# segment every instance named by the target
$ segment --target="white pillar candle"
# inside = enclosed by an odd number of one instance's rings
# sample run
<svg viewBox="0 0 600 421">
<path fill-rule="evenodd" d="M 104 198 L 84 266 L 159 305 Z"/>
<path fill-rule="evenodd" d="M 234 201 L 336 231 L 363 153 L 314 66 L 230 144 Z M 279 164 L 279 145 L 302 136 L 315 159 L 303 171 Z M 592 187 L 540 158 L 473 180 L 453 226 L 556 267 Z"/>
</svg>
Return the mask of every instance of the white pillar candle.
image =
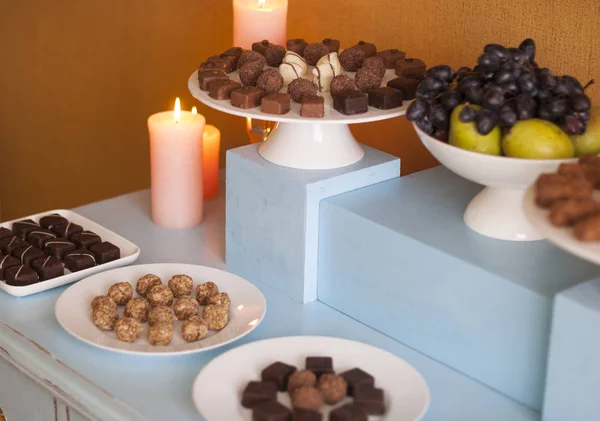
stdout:
<svg viewBox="0 0 600 421">
<path fill-rule="evenodd" d="M 234 46 L 247 49 L 251 49 L 252 43 L 264 40 L 268 40 L 272 43 L 285 46 L 287 33 L 287 18 L 288 0 L 233 0 L 234 26 Z"/>
</svg>

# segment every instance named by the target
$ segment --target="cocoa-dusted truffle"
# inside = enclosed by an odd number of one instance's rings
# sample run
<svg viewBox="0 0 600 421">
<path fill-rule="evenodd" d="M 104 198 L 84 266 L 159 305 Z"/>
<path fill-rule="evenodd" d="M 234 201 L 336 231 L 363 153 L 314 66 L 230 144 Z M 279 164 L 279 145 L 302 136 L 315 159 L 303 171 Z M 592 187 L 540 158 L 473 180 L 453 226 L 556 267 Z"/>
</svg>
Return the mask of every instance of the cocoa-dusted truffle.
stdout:
<svg viewBox="0 0 600 421">
<path fill-rule="evenodd" d="M 272 69 L 267 69 L 262 71 L 257 80 L 256 85 L 258 88 L 263 90 L 267 92 L 267 94 L 273 93 L 277 93 L 283 86 L 284 82 L 283 78 L 281 74 L 278 70 Z"/>
<path fill-rule="evenodd" d="M 224 306 L 214 305 L 208 305 L 204 308 L 202 317 L 206 322 L 208 326 L 209 330 L 220 330 L 224 328 L 228 322 L 228 307 Z"/>
<path fill-rule="evenodd" d="M 270 47 L 265 50 L 266 64 L 273 67 L 277 67 L 281 64 L 284 57 L 286 53 L 286 49 L 282 46 L 276 45 L 276 46 Z"/>
<path fill-rule="evenodd" d="M 115 307 L 103 305 L 101 306 L 97 306 L 92 312 L 93 323 L 100 329 L 105 331 L 109 331 L 113 330 L 116 322 L 118 318 L 118 314 L 116 306 Z"/>
<path fill-rule="evenodd" d="M 195 292 L 197 301 L 201 305 L 207 305 L 210 297 L 219 293 L 218 286 L 214 283 L 210 281 L 204 283 L 197 286 Z"/>
<path fill-rule="evenodd" d="M 132 299 L 133 295 L 133 287 L 127 282 L 121 282 L 111 286 L 108 291 L 108 296 L 114 300 L 117 305 L 125 305 L 128 301 Z"/>
<path fill-rule="evenodd" d="M 324 399 L 320 391 L 313 387 L 304 386 L 304 387 L 295 388 L 291 394 L 292 400 L 292 405 L 294 408 L 318 411 L 323 407 L 324 403 Z"/>
<path fill-rule="evenodd" d="M 178 320 L 185 320 L 189 318 L 198 315 L 199 305 L 195 298 L 188 296 L 181 296 L 175 300 L 173 307 L 174 313 Z"/>
<path fill-rule="evenodd" d="M 164 306 L 158 306 L 151 309 L 148 314 L 148 322 L 151 326 L 155 324 L 164 322 L 173 324 L 176 319 L 175 315 L 173 311 L 170 307 Z"/>
<path fill-rule="evenodd" d="M 345 397 L 347 393 L 347 384 L 344 378 L 338 375 L 326 373 L 319 378 L 317 385 L 317 389 L 321 392 L 326 403 L 330 405 L 335 405 Z"/>
<path fill-rule="evenodd" d="M 358 90 L 358 87 L 353 79 L 346 75 L 338 75 L 333 78 L 331 84 L 331 95 L 335 95 L 347 90 Z"/>
<path fill-rule="evenodd" d="M 147 274 L 138 279 L 136 286 L 136 291 L 140 296 L 145 296 L 150 289 L 154 286 L 159 285 L 162 283 L 160 278 L 153 274 Z"/>
<path fill-rule="evenodd" d="M 367 67 L 377 72 L 378 75 L 382 78 L 383 78 L 386 72 L 386 68 L 384 62 L 382 58 L 378 56 L 367 57 L 363 62 L 363 67 Z"/>
<path fill-rule="evenodd" d="M 264 64 L 259 61 L 254 61 L 247 63 L 239 69 L 239 76 L 241 81 L 244 86 L 256 86 L 257 81 L 259 76 L 263 70 Z"/>
<path fill-rule="evenodd" d="M 370 67 L 362 67 L 357 71 L 355 80 L 358 87 L 361 91 L 366 92 L 370 90 L 375 89 L 380 87 L 382 81 L 382 77 L 378 74 L 377 70 Z"/>
<path fill-rule="evenodd" d="M 299 78 L 292 81 L 288 86 L 288 93 L 293 100 L 297 102 L 302 102 L 303 97 L 317 95 L 318 91 L 318 86 L 314 83 L 306 79 Z"/>
<path fill-rule="evenodd" d="M 287 388 L 290 393 L 297 388 L 306 386 L 311 387 L 315 387 L 317 381 L 317 377 L 312 371 L 308 370 L 302 370 L 292 373 L 288 379 Z"/>
<path fill-rule="evenodd" d="M 222 292 L 208 298 L 208 304 L 211 305 L 219 305 L 223 306 L 228 307 L 230 306 L 231 302 L 230 298 L 227 293 L 223 292 Z"/>
<path fill-rule="evenodd" d="M 152 287 L 147 294 L 148 301 L 153 308 L 160 305 L 171 306 L 173 301 L 173 294 L 171 290 L 165 285 L 161 285 L 163 284 Z"/>
<path fill-rule="evenodd" d="M 342 66 L 346 71 L 355 72 L 362 67 L 365 58 L 365 53 L 360 49 L 356 47 L 352 47 L 343 51 L 339 56 L 339 59 Z"/>
<path fill-rule="evenodd" d="M 194 342 L 202 339 L 206 337 L 208 332 L 208 326 L 204 320 L 197 316 L 192 316 L 187 320 L 182 323 L 182 336 L 186 342 Z"/>
<path fill-rule="evenodd" d="M 304 51 L 304 57 L 309 65 L 316 65 L 320 58 L 326 55 L 330 52 L 328 48 L 322 43 L 314 43 L 307 46 Z"/>
<path fill-rule="evenodd" d="M 113 299 L 108 296 L 104 295 L 100 296 L 97 296 L 92 300 L 91 305 L 91 309 L 92 311 L 100 307 L 106 307 L 113 308 L 113 306 L 116 311 L 117 310 L 117 306 Z"/>
<path fill-rule="evenodd" d="M 179 297 L 184 296 L 190 294 L 193 288 L 193 280 L 190 276 L 181 274 L 182 275 L 174 275 L 168 282 L 169 287 L 173 293 L 174 297 Z"/>
<path fill-rule="evenodd" d="M 115 325 L 115 332 L 118 339 L 125 342 L 134 342 L 138 340 L 142 332 L 142 324 L 137 320 L 133 318 L 129 317 L 125 317 L 118 320 Z"/>
<path fill-rule="evenodd" d="M 294 52 L 302 56 L 306 47 L 309 44 L 303 39 L 289 39 L 291 40 L 287 40 L 286 44 L 287 50 L 293 51 Z"/>
<path fill-rule="evenodd" d="M 160 346 L 165 346 L 170 344 L 172 340 L 173 336 L 173 325 L 170 323 L 164 322 L 160 322 L 151 326 L 148 331 L 148 340 L 151 345 Z"/>
<path fill-rule="evenodd" d="M 137 297 L 132 299 L 126 304 L 124 312 L 125 316 L 133 318 L 143 323 L 148 320 L 148 313 L 150 309 L 150 306 L 148 302 L 145 298 Z"/>
<path fill-rule="evenodd" d="M 263 66 L 266 64 L 266 58 L 261 54 L 254 51 L 249 50 L 245 50 L 239 58 L 238 61 L 238 69 L 240 69 L 246 64 L 250 62 L 257 61 L 261 62 Z"/>
</svg>

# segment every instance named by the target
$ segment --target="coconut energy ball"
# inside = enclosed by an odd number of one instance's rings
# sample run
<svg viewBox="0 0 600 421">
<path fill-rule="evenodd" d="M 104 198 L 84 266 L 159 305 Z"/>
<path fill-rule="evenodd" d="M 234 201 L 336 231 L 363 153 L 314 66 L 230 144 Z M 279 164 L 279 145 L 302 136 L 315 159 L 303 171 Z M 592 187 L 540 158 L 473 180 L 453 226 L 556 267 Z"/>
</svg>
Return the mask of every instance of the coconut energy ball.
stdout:
<svg viewBox="0 0 600 421">
<path fill-rule="evenodd" d="M 158 306 L 153 308 L 149 311 L 148 318 L 148 322 L 150 326 L 160 323 L 168 323 L 173 324 L 176 319 L 175 315 L 173 311 L 170 307 L 166 306 Z"/>
<path fill-rule="evenodd" d="M 208 305 L 208 299 L 213 296 L 219 293 L 219 289 L 218 289 L 217 285 L 210 281 L 202 284 L 198 285 L 195 292 L 197 301 L 201 305 Z"/>
<path fill-rule="evenodd" d="M 154 307 L 161 305 L 166 306 L 171 306 L 173 302 L 173 293 L 170 288 L 165 285 L 160 284 L 152 287 L 147 293 L 146 297 L 151 306 Z"/>
<path fill-rule="evenodd" d="M 104 306 L 110 307 L 114 307 L 116 311 L 117 306 L 113 299 L 107 296 L 103 295 L 102 296 L 98 296 L 93 299 L 91 303 L 91 309 L 92 311 L 99 307 L 106 307 Z"/>
<path fill-rule="evenodd" d="M 153 274 L 147 274 L 138 279 L 136 286 L 136 291 L 140 296 L 145 296 L 151 287 L 162 284 L 161 279 L 157 276 Z"/>
<path fill-rule="evenodd" d="M 204 308 L 202 317 L 208 325 L 209 330 L 221 330 L 227 325 L 228 321 L 228 308 L 224 306 L 214 305 L 208 305 Z"/>
<path fill-rule="evenodd" d="M 197 316 L 192 316 L 187 320 L 183 322 L 182 327 L 182 336 L 186 342 L 194 342 L 202 339 L 206 337 L 208 332 L 208 326 L 204 320 Z"/>
<path fill-rule="evenodd" d="M 109 305 L 107 306 L 97 306 L 92 312 L 93 322 L 100 330 L 109 331 L 113 330 L 116 322 L 118 318 L 118 314 L 116 306 L 113 307 Z"/>
<path fill-rule="evenodd" d="M 332 405 L 336 404 L 346 396 L 347 392 L 347 384 L 344 378 L 338 375 L 327 373 L 320 376 L 317 385 L 317 389 L 321 392 L 326 403 Z"/>
<path fill-rule="evenodd" d="M 129 317 L 125 317 L 118 320 L 115 325 L 115 332 L 118 339 L 125 342 L 134 342 L 138 340 L 142 332 L 142 324 L 137 320 L 133 318 Z"/>
<path fill-rule="evenodd" d="M 222 292 L 208 298 L 208 305 L 217 305 L 224 306 L 228 308 L 230 307 L 231 301 L 227 293 L 223 292 Z"/>
<path fill-rule="evenodd" d="M 128 301 L 132 299 L 133 295 L 133 287 L 127 282 L 120 282 L 111 286 L 108 291 L 108 296 L 114 300 L 117 305 L 125 305 Z"/>
<path fill-rule="evenodd" d="M 151 345 L 160 346 L 165 346 L 170 344 L 172 340 L 173 336 L 173 324 L 165 322 L 160 322 L 151 326 L 150 327 L 148 333 L 148 340 Z"/>
<path fill-rule="evenodd" d="M 137 297 L 132 299 L 126 304 L 124 314 L 126 317 L 130 317 L 139 321 L 143 323 L 148 320 L 148 313 L 150 309 L 150 306 L 148 302 L 145 298 Z"/>
<path fill-rule="evenodd" d="M 288 379 L 287 390 L 291 393 L 294 389 L 305 386 L 310 387 L 315 387 L 317 381 L 317 377 L 312 371 L 308 370 L 302 370 L 292 373 Z"/>
<path fill-rule="evenodd" d="M 178 297 L 185 296 L 190 294 L 193 288 L 193 279 L 186 275 L 175 275 L 169 280 L 168 285 L 173 293 L 174 297 Z"/>
<path fill-rule="evenodd" d="M 176 299 L 173 308 L 175 315 L 178 320 L 186 320 L 193 316 L 198 316 L 199 305 L 195 298 L 188 296 L 183 296 Z"/>
</svg>

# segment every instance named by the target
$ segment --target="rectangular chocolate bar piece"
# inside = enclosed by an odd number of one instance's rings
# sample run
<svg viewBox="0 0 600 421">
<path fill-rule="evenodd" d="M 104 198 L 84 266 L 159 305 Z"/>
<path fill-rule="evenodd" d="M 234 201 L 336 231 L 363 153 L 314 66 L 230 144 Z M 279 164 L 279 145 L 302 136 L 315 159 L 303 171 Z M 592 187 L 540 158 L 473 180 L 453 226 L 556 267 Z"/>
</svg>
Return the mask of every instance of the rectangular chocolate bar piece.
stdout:
<svg viewBox="0 0 600 421">
<path fill-rule="evenodd" d="M 238 108 L 245 109 L 249 109 L 253 108 L 258 107 L 261 103 L 262 98 L 266 95 L 265 91 L 255 87 L 251 86 L 245 86 L 245 87 L 235 90 L 231 94 L 231 105 Z"/>
<path fill-rule="evenodd" d="M 31 231 L 28 235 L 27 239 L 29 243 L 33 245 L 39 249 L 43 249 L 46 242 L 52 239 L 56 239 L 57 235 L 51 231 L 46 229 L 36 229 L 38 230 Z"/>
<path fill-rule="evenodd" d="M 291 421 L 323 421 L 323 415 L 319 412 L 312 411 L 303 409 L 294 409 Z"/>
<path fill-rule="evenodd" d="M 377 54 L 377 50 L 376 46 L 372 43 L 367 42 L 363 41 L 359 41 L 357 45 L 353 46 L 363 51 L 365 55 L 365 58 L 371 57 L 376 55 Z"/>
<path fill-rule="evenodd" d="M 82 270 L 92 267 L 96 265 L 96 260 L 93 253 L 86 249 L 78 249 L 73 251 L 65 253 L 64 259 L 65 267 L 72 272 L 76 272 Z"/>
<path fill-rule="evenodd" d="M 226 73 L 231 73 L 237 69 L 238 57 L 232 55 L 220 54 L 222 55 L 212 56 L 207 59 L 208 64 L 211 62 L 220 64 Z"/>
<path fill-rule="evenodd" d="M 280 403 L 275 400 L 271 401 L 264 402 L 254 407 L 252 421 L 290 421 L 291 415 L 291 411 L 286 407 Z"/>
<path fill-rule="evenodd" d="M 325 38 L 322 42 L 328 49 L 330 53 L 334 52 L 338 53 L 340 48 L 340 41 L 335 39 L 327 38 Z"/>
<path fill-rule="evenodd" d="M 41 228 L 50 230 L 55 226 L 68 223 L 68 220 L 64 217 L 58 214 L 51 214 L 40 219 L 40 224 Z"/>
<path fill-rule="evenodd" d="M 64 238 L 56 238 L 58 239 L 47 241 L 44 248 L 44 252 L 48 255 L 60 260 L 64 260 L 64 255 L 68 252 L 73 251 L 77 248 L 75 244 Z"/>
<path fill-rule="evenodd" d="M 5 255 L 10 255 L 16 250 L 29 244 L 16 236 L 11 237 L 7 237 L 1 240 L 0 241 L 0 251 Z"/>
<path fill-rule="evenodd" d="M 2 227 L 0 227 L 0 240 L 8 237 L 12 237 L 13 235 L 12 231 L 6 228 Z"/>
<path fill-rule="evenodd" d="M 39 282 L 39 277 L 37 273 L 32 269 L 24 265 L 19 265 L 8 268 L 5 273 L 5 281 L 8 285 L 15 286 L 26 286 L 34 284 Z"/>
<path fill-rule="evenodd" d="M 20 266 L 20 261 L 13 256 L 9 255 L 2 255 L 4 256 L 0 256 L 0 281 L 5 279 L 5 271 L 9 268 L 15 266 Z"/>
<path fill-rule="evenodd" d="M 200 89 L 204 91 L 209 91 L 209 85 L 213 82 L 219 80 L 223 81 L 225 80 L 229 80 L 229 76 L 222 70 L 212 70 L 208 69 L 204 70 L 198 72 L 198 78 Z"/>
<path fill-rule="evenodd" d="M 396 62 L 405 58 L 406 56 L 405 52 L 401 51 L 397 49 L 389 49 L 381 51 L 377 54 L 383 61 L 386 69 L 395 69 Z"/>
<path fill-rule="evenodd" d="M 324 117 L 324 98 L 316 95 L 310 95 L 312 96 L 307 96 L 302 99 L 300 115 L 303 117 L 314 118 L 320 118 Z"/>
<path fill-rule="evenodd" d="M 202 62 L 198 68 L 198 72 L 201 72 L 207 70 L 216 70 L 225 72 L 227 69 L 227 63 L 223 62 Z"/>
<path fill-rule="evenodd" d="M 52 231 L 59 237 L 65 238 L 69 238 L 73 235 L 83 232 L 83 227 L 77 224 L 71 222 L 67 222 L 67 224 L 63 224 L 57 225 L 52 228 Z"/>
<path fill-rule="evenodd" d="M 360 386 L 366 385 L 373 387 L 375 380 L 373 376 L 359 368 L 355 368 L 340 374 L 346 381 L 348 386 L 348 396 L 354 396 L 354 391 Z"/>
<path fill-rule="evenodd" d="M 229 80 L 220 80 L 214 81 L 209 84 L 209 96 L 214 99 L 219 100 L 229 100 L 233 91 L 242 87 L 240 83 L 227 79 Z"/>
<path fill-rule="evenodd" d="M 372 90 L 368 92 L 369 100 L 369 105 L 375 108 L 386 110 L 400 107 L 403 102 L 403 91 L 396 89 L 388 87 L 380 87 L 380 88 Z"/>
<path fill-rule="evenodd" d="M 25 264 L 26 265 L 31 266 L 34 260 L 45 257 L 45 254 L 40 250 L 30 245 L 23 247 L 18 249 L 13 252 L 13 256 L 20 260 L 21 264 Z"/>
<path fill-rule="evenodd" d="M 120 249 L 112 243 L 108 242 L 101 242 L 90 247 L 90 251 L 93 253 L 97 264 L 102 264 L 119 259 L 120 257 Z"/>
<path fill-rule="evenodd" d="M 277 399 L 277 387 L 275 383 L 269 382 L 250 381 L 244 391 L 242 397 L 242 407 L 251 408 L 261 403 Z"/>
<path fill-rule="evenodd" d="M 12 228 L 13 234 L 23 240 L 26 240 L 28 233 L 41 227 L 37 223 L 30 219 L 27 220 L 19 221 L 13 223 Z"/>
<path fill-rule="evenodd" d="M 329 419 L 331 421 L 367 421 L 368 417 L 367 413 L 361 408 L 353 404 L 347 404 L 333 410 L 330 414 Z"/>
<path fill-rule="evenodd" d="M 424 74 L 426 69 L 425 63 L 421 60 L 417 58 L 406 58 L 397 60 L 395 66 L 396 74 L 401 77 L 408 77 L 417 78 L 421 80 L 424 78 Z"/>
<path fill-rule="evenodd" d="M 274 383 L 279 391 L 285 391 L 287 388 L 287 384 L 289 376 L 296 371 L 296 367 L 286 364 L 282 362 L 276 362 L 263 369 L 261 374 L 261 378 L 263 382 L 270 382 Z"/>
<path fill-rule="evenodd" d="M 42 281 L 50 280 L 63 275 L 64 273 L 64 268 L 63 263 L 51 256 L 46 256 L 48 257 L 38 259 L 33 262 L 31 266 L 33 270 L 35 270 Z"/>
<path fill-rule="evenodd" d="M 318 377 L 326 373 L 334 373 L 333 366 L 333 362 L 331 357 L 324 357 L 315 356 L 311 357 L 306 357 L 306 369 L 311 371 Z"/>
<path fill-rule="evenodd" d="M 383 415 L 385 411 L 384 394 L 383 390 L 369 385 L 362 385 L 354 390 L 354 404 L 365 411 L 367 414 L 374 415 Z"/>
<path fill-rule="evenodd" d="M 268 114 L 281 115 L 285 114 L 290 111 L 291 107 L 290 105 L 291 101 L 289 94 L 279 93 L 272 93 L 263 97 L 261 103 L 261 112 Z"/>
<path fill-rule="evenodd" d="M 387 83 L 387 87 L 397 89 L 402 91 L 403 93 L 404 100 L 410 100 L 415 99 L 416 91 L 421 81 L 413 78 L 400 77 L 391 80 Z"/>
<path fill-rule="evenodd" d="M 76 248 L 84 248 L 89 249 L 92 245 L 100 243 L 102 241 L 100 237 L 96 234 L 90 231 L 83 231 L 82 233 L 76 234 L 72 236 L 70 241 L 75 244 Z"/>
<path fill-rule="evenodd" d="M 365 113 L 368 111 L 368 95 L 359 91 L 353 90 L 347 90 L 333 96 L 333 105 L 335 110 L 345 115 L 353 115 Z"/>
</svg>

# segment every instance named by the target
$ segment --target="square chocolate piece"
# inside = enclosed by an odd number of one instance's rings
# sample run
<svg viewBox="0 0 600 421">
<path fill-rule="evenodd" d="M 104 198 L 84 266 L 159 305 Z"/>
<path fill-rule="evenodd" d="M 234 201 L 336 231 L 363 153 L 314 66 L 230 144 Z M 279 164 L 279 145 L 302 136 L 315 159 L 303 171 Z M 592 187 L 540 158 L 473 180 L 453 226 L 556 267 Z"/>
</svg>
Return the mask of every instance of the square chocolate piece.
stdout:
<svg viewBox="0 0 600 421">
<path fill-rule="evenodd" d="M 239 59 L 240 58 L 244 51 L 244 49 L 240 47 L 231 47 L 222 54 L 224 55 L 233 56 L 238 58 Z"/>
<path fill-rule="evenodd" d="M 261 105 L 261 110 L 263 113 L 279 115 L 285 114 L 289 112 L 291 108 L 290 104 L 291 102 L 290 96 L 288 94 L 280 93 L 271 93 L 262 98 Z"/>
<path fill-rule="evenodd" d="M 402 90 L 400 90 L 388 87 L 381 87 L 376 89 L 375 89 L 368 92 L 369 100 L 369 105 L 375 108 L 386 110 L 400 107 L 402 105 L 404 96 Z"/>
<path fill-rule="evenodd" d="M 364 410 L 367 414 L 374 415 L 383 415 L 385 411 L 384 394 L 383 390 L 369 385 L 361 385 L 354 390 L 354 404 Z"/>
<path fill-rule="evenodd" d="M 267 40 L 264 40 L 260 42 L 256 42 L 252 44 L 252 50 L 261 54 L 265 55 L 266 48 L 267 49 L 276 45 L 271 43 Z"/>
<path fill-rule="evenodd" d="M 227 69 L 227 63 L 221 62 L 202 62 L 198 68 L 198 72 L 201 72 L 207 70 L 217 70 L 225 72 Z"/>
<path fill-rule="evenodd" d="M 367 421 L 368 417 L 367 413 L 362 409 L 352 404 L 348 404 L 343 406 L 342 406 L 335 409 L 330 413 L 329 418 L 330 421 Z"/>
<path fill-rule="evenodd" d="M 120 249 L 116 246 L 109 242 L 101 242 L 90 247 L 90 251 L 93 252 L 97 264 L 102 264 L 119 259 L 120 257 Z"/>
<path fill-rule="evenodd" d="M 397 49 L 389 49 L 387 50 L 381 51 L 377 54 L 383 61 L 386 69 L 395 69 L 395 65 L 397 61 L 405 58 L 406 56 L 405 52 L 401 51 Z"/>
<path fill-rule="evenodd" d="M 44 248 L 44 252 L 48 255 L 60 260 L 64 260 L 64 255 L 68 252 L 76 250 L 77 247 L 73 243 L 68 240 L 64 238 L 56 238 L 58 239 L 47 241 Z"/>
<path fill-rule="evenodd" d="M 26 286 L 34 284 L 39 282 L 39 277 L 37 273 L 32 269 L 24 265 L 9 267 L 5 272 L 5 281 L 8 285 L 15 286 Z"/>
<path fill-rule="evenodd" d="M 258 107 L 261 103 L 262 98 L 266 95 L 266 92 L 258 88 L 251 86 L 245 86 L 245 87 L 235 90 L 231 94 L 231 105 L 238 108 L 245 109 L 249 109 L 253 108 Z"/>
<path fill-rule="evenodd" d="M 339 51 L 340 45 L 340 41 L 335 39 L 327 38 L 325 38 L 322 42 L 328 49 L 330 53 L 336 52 L 337 54 Z"/>
<path fill-rule="evenodd" d="M 56 239 L 57 235 L 51 231 L 47 229 L 36 229 L 38 230 L 31 231 L 28 235 L 27 239 L 29 243 L 33 245 L 39 249 L 43 249 L 46 242 L 52 239 Z"/>
<path fill-rule="evenodd" d="M 252 408 L 257 405 L 266 401 L 277 400 L 277 388 L 275 383 L 269 382 L 250 381 L 242 394 L 242 406 L 248 408 Z"/>
<path fill-rule="evenodd" d="M 13 234 L 23 240 L 26 240 L 27 236 L 30 232 L 40 228 L 40 227 L 37 223 L 30 219 L 26 220 L 20 221 L 13 223 L 12 228 Z"/>
<path fill-rule="evenodd" d="M 426 68 L 425 63 L 421 60 L 417 58 L 405 58 L 397 61 L 395 65 L 396 74 L 401 77 L 410 77 L 414 78 L 423 79 Z"/>
<path fill-rule="evenodd" d="M 35 260 L 31 265 L 32 269 L 36 271 L 41 281 L 45 281 L 64 275 L 64 266 L 62 262 L 51 256 Z"/>
<path fill-rule="evenodd" d="M 6 228 L 2 227 L 0 227 L 0 240 L 8 237 L 12 237 L 13 235 L 12 231 Z"/>
<path fill-rule="evenodd" d="M 295 409 L 293 413 L 291 421 L 323 421 L 323 416 L 321 413 L 303 409 Z"/>
<path fill-rule="evenodd" d="M 203 70 L 198 72 L 198 77 L 200 89 L 204 91 L 208 91 L 210 83 L 219 80 L 223 81 L 225 80 L 229 80 L 229 76 L 222 70 L 214 70 L 209 69 Z"/>
<path fill-rule="evenodd" d="M 15 266 L 20 266 L 20 261 L 13 256 L 7 255 L 5 256 L 0 256 L 0 280 L 4 280 L 5 278 L 5 271 L 9 268 Z"/>
<path fill-rule="evenodd" d="M 67 224 L 69 221 L 64 217 L 58 214 L 51 214 L 40 219 L 40 224 L 41 228 L 50 230 L 55 226 L 63 224 Z"/>
<path fill-rule="evenodd" d="M 253 421 L 290 421 L 291 417 L 291 411 L 286 407 L 280 403 L 274 400 L 275 401 L 270 401 L 264 402 L 254 407 L 253 412 Z"/>
<path fill-rule="evenodd" d="M 410 100 L 414 99 L 416 95 L 416 91 L 420 83 L 419 79 L 401 77 L 390 80 L 387 84 L 387 87 L 397 89 L 402 91 L 403 93 L 404 100 Z"/>
<path fill-rule="evenodd" d="M 90 231 L 83 231 L 82 233 L 76 234 L 71 237 L 70 241 L 75 244 L 76 248 L 84 248 L 89 249 L 92 245 L 100 243 L 102 241 L 100 237 L 96 234 Z"/>
<path fill-rule="evenodd" d="M 205 61 L 208 63 L 218 63 L 223 70 L 227 73 L 231 73 L 237 69 L 238 57 L 231 55 L 222 54 L 215 56 L 210 57 Z"/>
<path fill-rule="evenodd" d="M 230 99 L 232 91 L 242 88 L 241 84 L 232 80 L 217 80 L 209 84 L 209 96 L 214 99 L 221 100 L 226 100 Z"/>
<path fill-rule="evenodd" d="M 375 45 L 374 44 L 363 41 L 359 41 L 357 45 L 353 46 L 363 51 L 365 55 L 365 58 L 371 57 L 376 55 L 377 54 L 377 50 Z"/>
<path fill-rule="evenodd" d="M 72 272 L 76 272 L 82 270 L 92 267 L 96 265 L 96 260 L 93 253 L 91 251 L 84 249 L 79 249 L 72 251 L 68 252 L 64 255 L 64 259 L 65 267 Z"/>
<path fill-rule="evenodd" d="M 23 247 L 18 249 L 13 252 L 13 256 L 19 260 L 21 264 L 29 265 L 30 267 L 34 260 L 46 257 L 44 253 L 40 250 L 30 245 Z"/>
<path fill-rule="evenodd" d="M 359 368 L 355 368 L 340 374 L 346 381 L 348 386 L 348 396 L 354 396 L 354 391 L 360 386 L 366 385 L 373 387 L 375 382 L 375 380 L 373 376 Z"/>
<path fill-rule="evenodd" d="M 301 56 L 305 55 L 304 54 L 304 51 L 308 44 L 304 39 L 291 39 L 286 41 L 286 48 L 288 51 L 292 51 Z"/>
<path fill-rule="evenodd" d="M 333 105 L 335 110 L 345 115 L 353 115 L 365 113 L 368 111 L 368 95 L 359 91 L 353 90 L 347 90 L 333 96 Z"/>
<path fill-rule="evenodd" d="M 274 383 L 279 391 L 283 391 L 287 390 L 287 384 L 289 376 L 296 371 L 296 367 L 286 364 L 282 362 L 276 362 L 263 369 L 261 374 L 261 378 L 263 382 L 270 382 Z"/>
<path fill-rule="evenodd" d="M 316 118 L 320 118 L 324 117 L 324 98 L 316 95 L 312 95 L 310 96 L 306 96 L 302 99 L 300 115 L 303 117 Z"/>
<path fill-rule="evenodd" d="M 53 227 L 52 230 L 58 237 L 65 238 L 70 238 L 72 235 L 82 233 L 84 228 L 79 225 L 74 223 L 69 222 L 66 224 L 61 224 Z"/>
<path fill-rule="evenodd" d="M 0 251 L 5 255 L 10 255 L 16 250 L 20 248 L 28 245 L 29 244 L 18 237 L 14 236 L 8 237 L 0 240 Z"/>
<path fill-rule="evenodd" d="M 332 358 L 330 357 L 306 357 L 306 369 L 311 371 L 318 377 L 325 373 L 329 373 L 334 374 Z"/>
</svg>

